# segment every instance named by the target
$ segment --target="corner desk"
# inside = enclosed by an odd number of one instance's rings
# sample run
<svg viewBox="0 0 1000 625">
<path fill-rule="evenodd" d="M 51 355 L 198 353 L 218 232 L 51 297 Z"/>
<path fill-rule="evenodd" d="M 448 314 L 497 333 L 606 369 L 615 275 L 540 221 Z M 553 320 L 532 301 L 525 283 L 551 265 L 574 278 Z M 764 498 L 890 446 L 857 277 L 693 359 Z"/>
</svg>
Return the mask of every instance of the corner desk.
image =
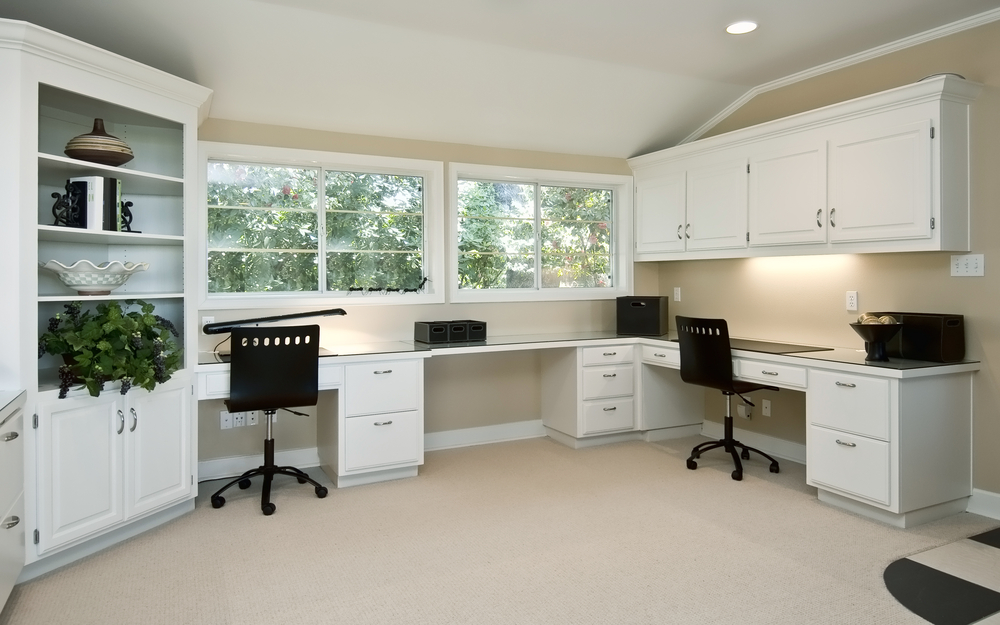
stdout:
<svg viewBox="0 0 1000 625">
<path fill-rule="evenodd" d="M 426 344 L 403 341 L 355 345 L 326 345 L 319 364 L 320 390 L 337 390 L 335 397 L 321 392 L 316 444 L 322 468 L 339 488 L 416 475 L 424 456 L 423 359 L 435 356 L 527 350 L 541 351 L 542 424 L 550 438 L 575 448 L 630 439 L 657 440 L 700 433 L 704 412 L 705 389 L 681 382 L 679 346 L 671 337 L 632 337 L 603 332 L 492 337 L 475 343 Z M 972 492 L 972 376 L 979 368 L 979 362 L 939 363 L 894 359 L 887 363 L 866 363 L 864 350 L 790 345 L 733 338 L 733 372 L 739 378 L 806 393 L 806 479 L 822 501 L 904 528 L 963 511 Z M 224 399 L 229 393 L 228 365 L 211 352 L 200 353 L 196 388 L 198 399 Z"/>
</svg>

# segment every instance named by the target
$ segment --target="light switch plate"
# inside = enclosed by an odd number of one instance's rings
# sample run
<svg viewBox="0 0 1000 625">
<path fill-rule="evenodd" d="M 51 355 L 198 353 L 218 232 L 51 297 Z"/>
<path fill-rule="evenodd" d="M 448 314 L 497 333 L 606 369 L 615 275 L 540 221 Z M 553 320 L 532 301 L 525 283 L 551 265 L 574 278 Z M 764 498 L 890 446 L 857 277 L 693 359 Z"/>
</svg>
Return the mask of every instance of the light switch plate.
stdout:
<svg viewBox="0 0 1000 625">
<path fill-rule="evenodd" d="M 966 254 L 964 255 L 951 255 L 951 276 L 960 277 L 973 277 L 984 276 L 984 254 Z"/>
</svg>

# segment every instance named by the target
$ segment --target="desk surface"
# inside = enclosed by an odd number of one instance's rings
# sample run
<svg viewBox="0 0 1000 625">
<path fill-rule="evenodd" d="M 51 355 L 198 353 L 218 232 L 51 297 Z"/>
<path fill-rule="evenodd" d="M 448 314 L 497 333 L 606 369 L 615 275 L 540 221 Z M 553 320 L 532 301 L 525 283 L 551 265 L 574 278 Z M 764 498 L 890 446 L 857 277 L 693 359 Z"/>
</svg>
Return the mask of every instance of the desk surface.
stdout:
<svg viewBox="0 0 1000 625">
<path fill-rule="evenodd" d="M 672 334 L 650 337 L 625 336 L 610 332 L 575 332 L 571 333 L 550 333 L 523 335 L 493 336 L 482 341 L 453 343 L 425 343 L 410 341 L 394 341 L 374 343 L 332 345 L 321 350 L 321 357 L 352 356 L 375 356 L 387 354 L 443 355 L 482 352 L 565 347 L 584 345 L 589 342 L 638 341 L 648 344 L 665 344 L 673 349 L 677 348 L 676 337 Z M 943 363 L 892 358 L 887 362 L 866 362 L 866 350 L 818 346 L 800 345 L 750 339 L 731 338 L 734 354 L 746 357 L 774 355 L 900 371 L 976 363 L 968 360 L 957 363 Z M 198 365 L 216 364 L 226 362 L 213 352 L 199 352 Z"/>
</svg>

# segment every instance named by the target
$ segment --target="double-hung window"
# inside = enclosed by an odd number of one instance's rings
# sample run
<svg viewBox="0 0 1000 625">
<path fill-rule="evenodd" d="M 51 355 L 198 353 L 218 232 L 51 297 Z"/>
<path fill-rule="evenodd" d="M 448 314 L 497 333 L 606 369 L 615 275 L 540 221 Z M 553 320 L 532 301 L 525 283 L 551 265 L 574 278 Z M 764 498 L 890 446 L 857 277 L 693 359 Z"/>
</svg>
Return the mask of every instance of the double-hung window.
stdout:
<svg viewBox="0 0 1000 625">
<path fill-rule="evenodd" d="M 216 144 L 203 145 L 205 156 L 205 300 L 206 306 L 259 305 L 344 298 L 352 303 L 415 303 L 443 300 L 442 289 L 431 286 L 444 275 L 439 232 L 443 165 L 433 162 L 240 146 L 239 159 Z"/>
<path fill-rule="evenodd" d="M 631 276 L 629 257 L 630 243 L 631 177 L 455 164 L 451 168 L 454 231 L 452 301 L 552 300 L 613 298 L 629 292 Z"/>
</svg>

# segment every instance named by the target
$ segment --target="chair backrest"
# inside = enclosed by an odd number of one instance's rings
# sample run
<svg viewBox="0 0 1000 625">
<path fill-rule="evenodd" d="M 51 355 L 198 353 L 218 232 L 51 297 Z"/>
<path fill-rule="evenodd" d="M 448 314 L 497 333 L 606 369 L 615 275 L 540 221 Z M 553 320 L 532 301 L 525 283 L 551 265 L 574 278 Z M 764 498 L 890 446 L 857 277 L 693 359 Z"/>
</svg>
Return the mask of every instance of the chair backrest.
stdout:
<svg viewBox="0 0 1000 625">
<path fill-rule="evenodd" d="M 234 412 L 253 410 L 274 410 L 281 408 L 316 405 L 318 392 L 319 325 L 278 327 L 236 327 L 232 331 L 229 411 Z"/>
<path fill-rule="evenodd" d="M 680 348 L 680 374 L 683 381 L 689 383 L 727 391 L 733 391 L 733 376 L 731 348 L 727 322 L 723 319 L 713 319 L 676 316 L 676 325 Z"/>
</svg>

